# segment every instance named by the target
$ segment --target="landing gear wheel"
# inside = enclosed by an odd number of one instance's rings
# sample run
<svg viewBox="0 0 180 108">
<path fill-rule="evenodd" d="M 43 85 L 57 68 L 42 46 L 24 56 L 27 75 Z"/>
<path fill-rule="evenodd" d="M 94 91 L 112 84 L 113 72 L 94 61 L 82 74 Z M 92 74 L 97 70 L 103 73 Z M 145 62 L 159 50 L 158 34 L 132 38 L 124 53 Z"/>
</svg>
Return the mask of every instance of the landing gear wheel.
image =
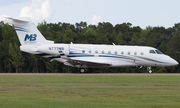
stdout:
<svg viewBox="0 0 180 108">
<path fill-rule="evenodd" d="M 84 73 L 85 71 L 85 69 L 84 68 L 80 68 L 79 72 L 80 70 L 80 73 Z"/>
<path fill-rule="evenodd" d="M 149 70 L 150 75 L 152 72 L 152 70 Z"/>
<path fill-rule="evenodd" d="M 152 73 L 151 67 L 147 67 L 148 72 L 151 73 Z"/>
</svg>

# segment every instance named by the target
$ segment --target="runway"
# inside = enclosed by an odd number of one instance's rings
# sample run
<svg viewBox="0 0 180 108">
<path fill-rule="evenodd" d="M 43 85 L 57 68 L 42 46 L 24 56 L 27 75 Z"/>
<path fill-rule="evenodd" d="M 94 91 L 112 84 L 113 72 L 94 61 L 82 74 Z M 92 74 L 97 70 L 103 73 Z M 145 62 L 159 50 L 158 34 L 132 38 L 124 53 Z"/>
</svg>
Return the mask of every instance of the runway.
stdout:
<svg viewBox="0 0 180 108">
<path fill-rule="evenodd" d="M 180 73 L 150 73 L 152 74 L 146 73 L 0 73 L 0 75 L 75 75 L 84 76 L 89 75 L 89 76 L 93 75 L 92 76 L 96 75 L 101 76 L 101 75 L 104 76 L 180 76 Z"/>
</svg>

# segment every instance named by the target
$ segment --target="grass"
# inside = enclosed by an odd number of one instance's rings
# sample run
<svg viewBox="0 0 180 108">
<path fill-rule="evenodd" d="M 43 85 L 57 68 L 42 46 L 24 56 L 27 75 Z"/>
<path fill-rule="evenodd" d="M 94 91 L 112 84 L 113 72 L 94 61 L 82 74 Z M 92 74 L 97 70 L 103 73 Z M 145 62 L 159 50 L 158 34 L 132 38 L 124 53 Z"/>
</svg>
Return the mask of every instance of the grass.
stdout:
<svg viewBox="0 0 180 108">
<path fill-rule="evenodd" d="M 133 108 L 176 108 L 180 107 L 180 76 L 78 76 L 62 75 L 55 76 L 51 75 L 43 76 L 34 75 L 10 76 L 2 75 L 0 78 L 0 108 L 124 108 L 128 107 Z"/>
</svg>

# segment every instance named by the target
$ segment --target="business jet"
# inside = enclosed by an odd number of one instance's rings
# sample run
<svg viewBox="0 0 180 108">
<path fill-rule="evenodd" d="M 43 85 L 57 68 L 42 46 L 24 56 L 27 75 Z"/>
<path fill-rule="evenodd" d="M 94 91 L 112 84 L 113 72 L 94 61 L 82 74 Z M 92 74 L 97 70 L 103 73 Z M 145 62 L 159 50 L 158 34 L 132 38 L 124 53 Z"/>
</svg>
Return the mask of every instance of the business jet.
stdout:
<svg viewBox="0 0 180 108">
<path fill-rule="evenodd" d="M 2 21 L 11 25 L 14 25 L 15 30 L 18 36 L 20 43 L 21 43 L 20 50 L 24 52 L 41 56 L 47 58 L 51 59 L 51 61 L 55 60 L 56 61 L 61 62 L 68 66 L 74 67 L 78 67 L 81 73 L 84 73 L 86 68 L 91 68 L 118 67 L 129 67 L 127 66 L 140 67 L 147 66 L 148 73 L 152 73 L 151 67 L 158 67 L 173 66 L 178 65 L 178 62 L 169 56 L 164 54 L 157 49 L 152 47 L 144 46 L 132 46 L 114 45 L 116 44 L 109 45 L 87 44 L 73 44 L 72 42 L 69 44 L 54 44 L 54 41 L 46 40 L 44 37 L 38 30 L 33 23 L 29 18 L 13 18 L 7 17 Z"/>
</svg>

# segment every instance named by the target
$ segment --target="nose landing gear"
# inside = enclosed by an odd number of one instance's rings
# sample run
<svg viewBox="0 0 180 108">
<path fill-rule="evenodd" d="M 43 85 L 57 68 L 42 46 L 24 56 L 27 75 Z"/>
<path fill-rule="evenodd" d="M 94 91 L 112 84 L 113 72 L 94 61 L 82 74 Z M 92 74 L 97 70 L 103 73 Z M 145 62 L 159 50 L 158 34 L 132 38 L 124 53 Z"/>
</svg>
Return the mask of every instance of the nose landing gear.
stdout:
<svg viewBox="0 0 180 108">
<path fill-rule="evenodd" d="M 151 73 L 152 73 L 151 67 L 147 67 L 148 72 Z"/>
</svg>

